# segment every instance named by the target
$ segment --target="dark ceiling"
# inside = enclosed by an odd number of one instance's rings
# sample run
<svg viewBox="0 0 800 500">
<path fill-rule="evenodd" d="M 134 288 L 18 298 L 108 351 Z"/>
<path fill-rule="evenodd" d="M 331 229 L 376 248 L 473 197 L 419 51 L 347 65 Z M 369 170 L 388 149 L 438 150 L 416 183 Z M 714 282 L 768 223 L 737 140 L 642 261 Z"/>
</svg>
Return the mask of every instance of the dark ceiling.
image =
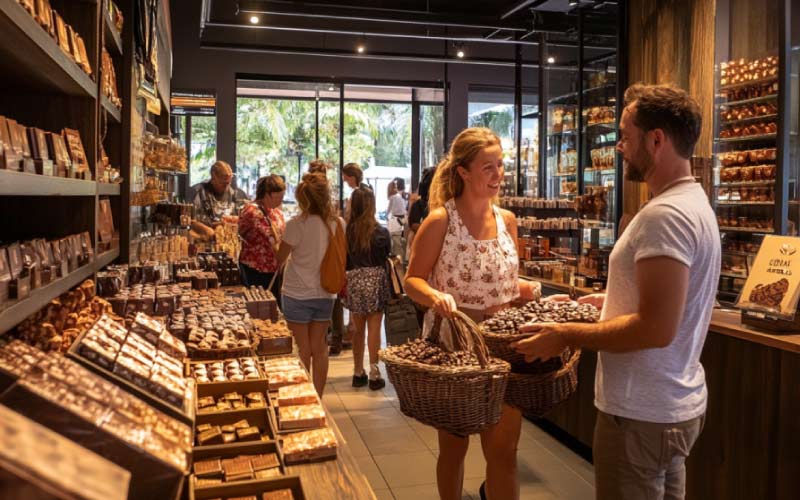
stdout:
<svg viewBox="0 0 800 500">
<path fill-rule="evenodd" d="M 317 0 L 310 3 L 282 0 L 203 0 L 204 16 L 200 42 L 209 47 L 273 51 L 310 51 L 352 54 L 353 47 L 369 38 L 369 55 L 452 58 L 462 47 L 469 55 L 467 62 L 506 60 L 513 56 L 514 46 L 519 45 L 526 50 L 526 60 L 538 59 L 537 45 L 544 40 L 556 50 L 564 49 L 568 52 L 578 46 L 578 12 L 582 12 L 582 29 L 586 57 L 600 56 L 616 48 L 618 1 L 612 0 Z M 567 53 L 558 60 L 574 62 L 578 57 Z"/>
</svg>

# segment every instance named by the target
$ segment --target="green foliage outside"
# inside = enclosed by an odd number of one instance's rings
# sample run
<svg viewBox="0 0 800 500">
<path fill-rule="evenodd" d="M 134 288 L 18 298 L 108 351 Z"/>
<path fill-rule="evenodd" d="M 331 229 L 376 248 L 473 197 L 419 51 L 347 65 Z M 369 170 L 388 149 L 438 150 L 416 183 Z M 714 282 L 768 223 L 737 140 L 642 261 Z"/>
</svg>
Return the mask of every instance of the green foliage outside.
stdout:
<svg viewBox="0 0 800 500">
<path fill-rule="evenodd" d="M 210 179 L 210 168 L 217 159 L 217 149 L 216 116 L 193 116 L 191 119 L 191 140 L 190 163 L 190 183 L 195 184 Z"/>
</svg>

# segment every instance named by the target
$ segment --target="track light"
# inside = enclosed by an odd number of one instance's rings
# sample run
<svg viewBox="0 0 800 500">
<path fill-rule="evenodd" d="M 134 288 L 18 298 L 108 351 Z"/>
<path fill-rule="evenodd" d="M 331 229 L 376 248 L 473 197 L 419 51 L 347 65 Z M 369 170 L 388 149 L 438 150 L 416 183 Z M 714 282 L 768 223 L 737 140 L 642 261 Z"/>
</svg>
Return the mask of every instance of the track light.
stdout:
<svg viewBox="0 0 800 500">
<path fill-rule="evenodd" d="M 462 59 L 465 57 L 465 51 L 463 45 L 463 43 L 455 42 L 453 46 L 456 52 L 455 53 L 457 58 Z"/>
<path fill-rule="evenodd" d="M 363 44 L 359 44 L 356 49 L 358 53 L 364 53 L 365 51 L 365 47 Z"/>
<path fill-rule="evenodd" d="M 258 24 L 259 22 L 259 18 L 256 16 L 251 16 L 250 18 L 250 22 L 253 24 Z"/>
<path fill-rule="evenodd" d="M 555 57 L 551 56 L 547 58 L 547 62 L 550 64 L 556 63 L 555 62 Z"/>
<path fill-rule="evenodd" d="M 366 49 L 366 37 L 363 35 L 358 38 L 356 49 L 357 53 L 361 54 L 365 53 Z"/>
</svg>

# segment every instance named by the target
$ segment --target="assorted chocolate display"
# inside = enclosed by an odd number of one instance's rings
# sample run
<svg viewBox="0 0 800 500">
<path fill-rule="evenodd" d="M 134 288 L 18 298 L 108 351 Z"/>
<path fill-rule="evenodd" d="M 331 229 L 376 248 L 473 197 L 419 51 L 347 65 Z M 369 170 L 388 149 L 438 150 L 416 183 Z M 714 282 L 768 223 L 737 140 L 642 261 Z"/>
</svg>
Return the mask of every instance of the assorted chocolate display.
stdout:
<svg viewBox="0 0 800 500">
<path fill-rule="evenodd" d="M 277 453 L 268 453 L 264 454 L 241 455 L 231 458 L 215 458 L 196 461 L 193 465 L 193 469 L 196 480 L 195 487 L 201 487 L 224 483 L 254 479 L 265 479 L 282 475 L 280 461 Z"/>
<path fill-rule="evenodd" d="M 197 256 L 199 267 L 204 271 L 216 273 L 219 280 L 220 286 L 232 286 L 240 284 L 240 273 L 237 261 L 227 253 L 223 252 L 213 252 L 209 253 L 199 253 Z"/>
<path fill-rule="evenodd" d="M 18 325 L 16 329 L 15 336 L 27 343 L 43 351 L 66 352 L 77 338 L 86 331 L 103 315 L 113 315 L 111 305 L 102 298 L 94 296 L 94 283 L 90 280 L 86 280 L 73 290 L 64 293 Z"/>
<path fill-rule="evenodd" d="M 79 132 L 65 128 L 59 133 L 53 133 L 32 127 L 27 127 L 10 118 L 0 116 L 0 169 L 20 171 L 42 175 L 91 180 L 92 178 Z"/>
<path fill-rule="evenodd" d="M 483 331 L 494 334 L 505 334 L 516 335 L 523 325 L 533 323 L 557 323 L 574 322 L 593 323 L 599 320 L 600 311 L 591 304 L 582 304 L 572 301 L 532 301 L 519 308 L 508 308 L 498 312 L 480 324 Z"/>
<path fill-rule="evenodd" d="M 321 404 L 317 403 L 286 406 L 279 406 L 276 410 L 276 414 L 279 430 L 285 430 L 304 429 L 325 427 L 327 423 L 325 411 Z"/>
<path fill-rule="evenodd" d="M 40 397 L 60 413 L 68 412 L 72 417 L 61 414 L 52 417 L 62 419 L 66 424 L 72 418 L 78 418 L 87 424 L 103 430 L 126 444 L 153 456 L 179 471 L 188 472 L 188 455 L 191 450 L 191 428 L 151 407 L 139 399 L 73 361 L 63 356 L 51 356 L 15 340 L 0 352 L 16 353 L 21 359 L 18 364 L 24 368 L 16 385 L 20 389 Z M 15 407 L 28 399 L 15 397 L 11 400 L 5 397 L 2 403 Z M 10 398 L 15 393 L 13 388 L 6 394 Z"/>
<path fill-rule="evenodd" d="M 101 85 L 101 91 L 109 100 L 112 104 L 118 108 L 122 108 L 122 102 L 119 96 L 117 84 L 116 73 L 114 67 L 113 61 L 107 50 L 103 46 L 102 50 L 101 69 L 102 74 Z"/>
<path fill-rule="evenodd" d="M 73 60 L 87 75 L 92 76 L 92 69 L 83 39 L 71 25 L 64 21 L 63 17 L 51 7 L 49 0 L 18 0 L 19 4 L 23 6 L 34 19 L 53 39 L 63 52 Z"/>
<path fill-rule="evenodd" d="M 219 444 L 229 444 L 235 442 L 260 441 L 265 430 L 250 424 L 248 420 L 242 419 L 232 424 L 226 425 L 196 424 L 196 441 L 198 446 L 203 446 Z"/>
<path fill-rule="evenodd" d="M 756 82 L 760 80 L 766 80 L 777 79 L 778 73 L 778 56 L 769 56 L 764 58 L 752 60 L 742 58 L 720 63 L 720 78 L 719 82 L 721 87 L 731 86 Z"/>
<path fill-rule="evenodd" d="M 265 394 L 258 392 L 251 392 L 244 395 L 237 392 L 231 392 L 216 398 L 212 396 L 207 396 L 198 398 L 197 403 L 197 408 L 198 412 L 216 412 L 237 410 L 251 408 L 266 408 L 267 404 Z"/>
<path fill-rule="evenodd" d="M 260 286 L 256 287 L 248 287 L 244 292 L 244 296 L 246 303 L 247 310 L 252 318 L 267 320 L 274 322 L 278 321 L 279 317 L 279 311 L 276 299 L 272 292 Z"/>
<path fill-rule="evenodd" d="M 191 373 L 195 380 L 199 383 L 237 382 L 238 381 L 263 379 L 257 367 L 257 362 L 255 358 L 243 358 L 239 359 L 230 359 L 205 363 L 199 362 L 191 364 Z"/>
<path fill-rule="evenodd" d="M 130 331 L 120 324 L 105 316 L 101 317 L 91 329 L 82 338 L 76 352 L 84 358 L 109 371 L 138 387 L 142 390 L 178 408 L 183 408 L 185 401 L 193 397 L 190 393 L 194 388 L 184 379 L 182 362 L 186 355 L 184 346 L 158 323 L 140 313 L 136 317 Z"/>
</svg>

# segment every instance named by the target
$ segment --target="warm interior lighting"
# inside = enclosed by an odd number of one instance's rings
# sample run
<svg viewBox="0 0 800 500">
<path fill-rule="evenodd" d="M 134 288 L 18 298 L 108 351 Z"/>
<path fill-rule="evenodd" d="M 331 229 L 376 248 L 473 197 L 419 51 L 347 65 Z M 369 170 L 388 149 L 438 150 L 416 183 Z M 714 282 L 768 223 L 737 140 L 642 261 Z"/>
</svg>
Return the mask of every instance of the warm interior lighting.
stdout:
<svg viewBox="0 0 800 500">
<path fill-rule="evenodd" d="M 364 53 L 365 51 L 365 47 L 363 44 L 359 44 L 356 49 L 358 53 Z"/>
<path fill-rule="evenodd" d="M 547 60 L 548 63 L 551 64 L 555 63 L 555 58 L 553 56 L 549 56 Z"/>
<path fill-rule="evenodd" d="M 458 58 L 464 58 L 465 54 L 463 50 L 461 49 L 459 49 L 456 54 Z"/>
<path fill-rule="evenodd" d="M 253 24 L 258 24 L 259 22 L 259 18 L 256 16 L 251 16 L 250 18 L 250 22 Z"/>
</svg>

